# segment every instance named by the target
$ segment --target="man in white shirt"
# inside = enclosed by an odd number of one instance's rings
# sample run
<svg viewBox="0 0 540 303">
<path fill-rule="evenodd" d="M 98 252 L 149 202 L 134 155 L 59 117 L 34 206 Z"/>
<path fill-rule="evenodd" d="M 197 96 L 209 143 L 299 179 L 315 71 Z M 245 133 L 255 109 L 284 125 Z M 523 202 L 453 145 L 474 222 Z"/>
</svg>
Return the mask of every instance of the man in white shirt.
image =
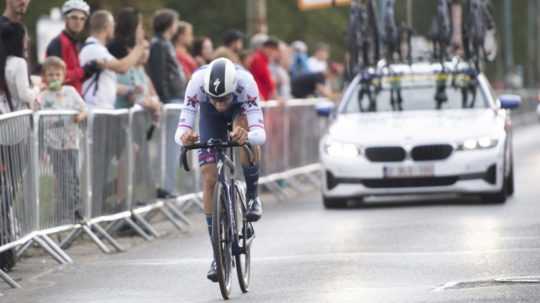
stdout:
<svg viewBox="0 0 540 303">
<path fill-rule="evenodd" d="M 131 67 L 135 66 L 144 53 L 144 39 L 138 39 L 137 43 L 129 55 L 120 60 L 116 59 L 108 50 L 106 45 L 114 36 L 114 30 L 115 24 L 114 19 L 111 13 L 105 10 L 95 11 L 90 20 L 90 36 L 86 41 L 79 55 L 81 67 L 94 60 L 104 69 L 85 81 L 82 89 L 83 98 L 90 108 L 114 109 L 114 105 L 117 94 L 117 82 L 116 73 L 126 73 Z"/>
<path fill-rule="evenodd" d="M 316 47 L 312 57 L 309 58 L 307 63 L 310 73 L 326 73 L 327 69 L 327 62 L 329 58 L 330 48 L 327 44 L 323 43 L 319 43 Z"/>
</svg>

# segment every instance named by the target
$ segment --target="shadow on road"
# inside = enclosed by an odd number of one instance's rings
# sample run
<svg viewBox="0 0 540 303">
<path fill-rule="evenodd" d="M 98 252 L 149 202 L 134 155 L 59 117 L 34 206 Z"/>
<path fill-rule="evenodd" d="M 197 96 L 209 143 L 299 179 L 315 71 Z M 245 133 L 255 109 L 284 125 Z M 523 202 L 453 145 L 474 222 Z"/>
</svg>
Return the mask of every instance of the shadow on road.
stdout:
<svg viewBox="0 0 540 303">
<path fill-rule="evenodd" d="M 481 206 L 490 207 L 503 207 L 505 204 L 498 204 L 482 202 L 480 199 L 472 197 L 461 197 L 459 198 L 453 198 L 435 199 L 431 198 L 417 199 L 385 198 L 381 199 L 364 201 L 360 200 L 352 200 L 348 201 L 347 207 L 339 209 L 332 209 L 337 211 L 350 210 L 375 210 L 395 208 L 404 208 L 427 207 L 445 207 L 452 206 L 475 207 Z"/>
</svg>

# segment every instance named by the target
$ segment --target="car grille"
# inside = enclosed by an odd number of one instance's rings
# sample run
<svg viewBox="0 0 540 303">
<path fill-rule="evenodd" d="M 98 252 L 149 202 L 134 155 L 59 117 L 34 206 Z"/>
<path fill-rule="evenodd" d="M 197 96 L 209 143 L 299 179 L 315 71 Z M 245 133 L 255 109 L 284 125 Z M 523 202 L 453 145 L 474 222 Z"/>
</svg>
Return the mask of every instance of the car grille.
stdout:
<svg viewBox="0 0 540 303">
<path fill-rule="evenodd" d="M 440 145 L 429 145 L 417 146 L 412 149 L 411 154 L 411 158 L 415 161 L 425 161 L 442 160 L 447 159 L 451 155 L 453 151 L 453 146 L 446 144 Z"/>
<path fill-rule="evenodd" d="M 417 187 L 447 186 L 449 186 L 454 184 L 458 181 L 458 177 L 434 177 L 430 178 L 424 178 L 384 179 L 366 179 L 361 181 L 366 187 L 371 188 L 394 188 Z"/>
<path fill-rule="evenodd" d="M 365 155 L 367 159 L 373 162 L 400 162 L 405 160 L 406 156 L 406 150 L 401 147 L 371 147 L 365 149 Z"/>
</svg>

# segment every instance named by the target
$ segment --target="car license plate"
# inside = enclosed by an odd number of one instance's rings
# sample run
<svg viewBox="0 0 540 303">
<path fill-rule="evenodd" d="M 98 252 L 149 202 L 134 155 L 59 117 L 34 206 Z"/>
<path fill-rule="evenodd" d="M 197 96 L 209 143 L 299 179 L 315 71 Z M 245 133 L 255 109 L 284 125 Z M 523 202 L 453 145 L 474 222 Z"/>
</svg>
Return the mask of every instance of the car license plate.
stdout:
<svg viewBox="0 0 540 303">
<path fill-rule="evenodd" d="M 383 174 L 384 178 L 400 178 L 421 177 L 430 177 L 434 176 L 434 165 L 418 165 L 416 166 L 383 166 Z"/>
</svg>

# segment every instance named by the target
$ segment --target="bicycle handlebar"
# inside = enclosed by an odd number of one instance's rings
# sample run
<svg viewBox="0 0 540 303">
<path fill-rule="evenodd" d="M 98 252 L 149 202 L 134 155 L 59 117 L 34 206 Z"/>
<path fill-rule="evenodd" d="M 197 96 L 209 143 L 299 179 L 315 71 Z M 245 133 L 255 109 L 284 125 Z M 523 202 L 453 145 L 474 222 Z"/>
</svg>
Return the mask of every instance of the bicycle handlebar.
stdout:
<svg viewBox="0 0 540 303">
<path fill-rule="evenodd" d="M 189 172 L 190 168 L 187 159 L 187 155 L 188 151 L 198 149 L 223 149 L 235 147 L 241 147 L 245 150 L 248 155 L 249 162 L 253 165 L 255 161 L 255 157 L 252 149 L 249 144 L 245 143 L 246 144 L 240 144 L 236 142 L 228 141 L 215 140 L 211 140 L 205 143 L 196 143 L 188 145 L 183 146 L 181 150 L 180 161 L 185 171 Z"/>
</svg>

